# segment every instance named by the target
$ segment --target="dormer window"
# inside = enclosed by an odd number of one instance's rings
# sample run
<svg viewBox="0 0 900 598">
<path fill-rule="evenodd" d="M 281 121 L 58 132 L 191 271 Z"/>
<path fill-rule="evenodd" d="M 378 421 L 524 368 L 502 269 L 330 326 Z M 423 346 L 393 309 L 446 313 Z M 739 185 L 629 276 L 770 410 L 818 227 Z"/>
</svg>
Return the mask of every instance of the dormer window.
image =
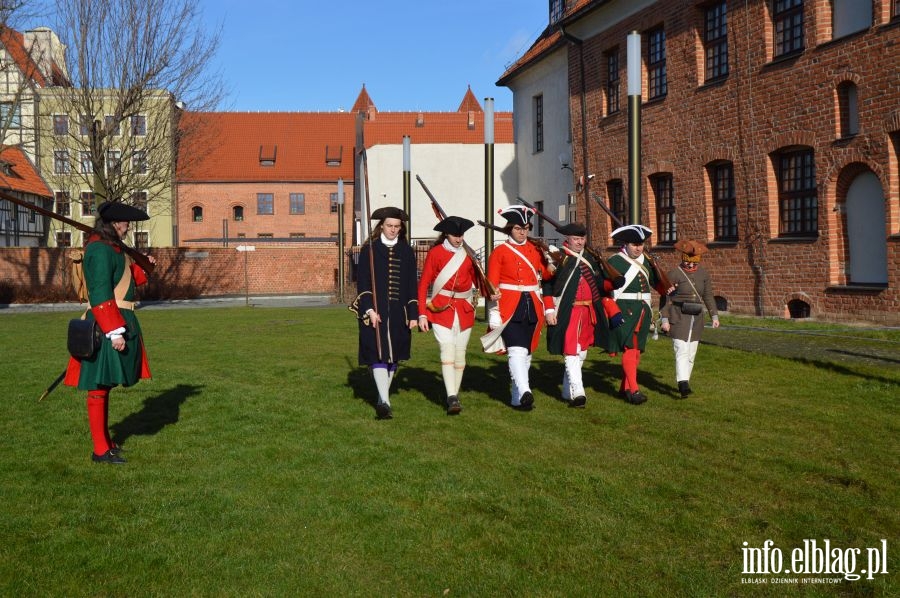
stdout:
<svg viewBox="0 0 900 598">
<path fill-rule="evenodd" d="M 260 145 L 259 154 L 259 160 L 260 166 L 268 167 L 272 167 L 275 165 L 277 154 L 277 145 L 272 144 L 268 145 Z"/>
<path fill-rule="evenodd" d="M 13 174 L 12 171 L 12 163 L 4 160 L 0 160 L 0 170 L 5 176 L 9 176 Z"/>
<path fill-rule="evenodd" d="M 326 165 L 332 167 L 340 166 L 342 161 L 342 146 L 334 146 L 326 145 Z"/>
</svg>

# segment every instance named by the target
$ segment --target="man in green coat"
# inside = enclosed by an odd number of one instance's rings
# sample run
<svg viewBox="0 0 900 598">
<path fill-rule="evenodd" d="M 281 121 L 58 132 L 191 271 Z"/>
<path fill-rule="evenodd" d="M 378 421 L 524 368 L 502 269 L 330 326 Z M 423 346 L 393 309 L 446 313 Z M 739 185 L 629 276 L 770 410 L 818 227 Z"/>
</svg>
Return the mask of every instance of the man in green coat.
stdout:
<svg viewBox="0 0 900 598">
<path fill-rule="evenodd" d="M 589 347 L 599 345 L 603 330 L 617 327 L 623 320 L 621 313 L 614 301 L 607 296 L 615 287 L 599 263 L 598 258 L 586 248 L 586 227 L 579 223 L 570 223 L 556 229 L 559 233 L 565 236 L 562 251 L 565 256 L 556 271 L 549 294 L 554 297 L 555 309 L 547 313 L 548 331 L 548 351 L 552 354 L 564 356 L 564 374 L 562 384 L 562 397 L 570 407 L 584 407 L 587 401 L 582 376 L 582 368 Z"/>
<path fill-rule="evenodd" d="M 134 311 L 135 287 L 147 281 L 146 273 L 125 254 L 121 244 L 128 232 L 130 221 L 146 220 L 150 217 L 142 210 L 119 202 L 104 202 L 98 208 L 98 216 L 94 231 L 86 241 L 83 264 L 89 307 L 85 317 L 96 321 L 104 335 L 100 347 L 90 358 L 70 358 L 64 383 L 87 392 L 87 406 L 89 425 L 94 448 L 91 460 L 98 463 L 123 464 L 125 460 L 120 453 L 121 449 L 110 437 L 108 427 L 109 392 L 116 385 L 131 386 L 141 379 L 151 377 L 140 327 Z M 156 259 L 147 257 L 152 264 Z"/>
<path fill-rule="evenodd" d="M 614 356 L 622 352 L 623 376 L 620 387 L 620 393 L 627 402 L 636 405 L 644 403 L 648 398 L 638 389 L 637 374 L 641 354 L 644 350 L 652 318 L 652 288 L 662 295 L 670 294 L 675 287 L 664 288 L 652 261 L 644 255 L 644 243 L 652 234 L 652 230 L 640 224 L 631 224 L 619 228 L 612 232 L 612 239 L 621 246 L 620 252 L 609 258 L 609 263 L 625 276 L 625 285 L 614 291 L 613 295 L 624 317 L 624 324 L 610 331 L 606 346 L 608 352 Z"/>
</svg>

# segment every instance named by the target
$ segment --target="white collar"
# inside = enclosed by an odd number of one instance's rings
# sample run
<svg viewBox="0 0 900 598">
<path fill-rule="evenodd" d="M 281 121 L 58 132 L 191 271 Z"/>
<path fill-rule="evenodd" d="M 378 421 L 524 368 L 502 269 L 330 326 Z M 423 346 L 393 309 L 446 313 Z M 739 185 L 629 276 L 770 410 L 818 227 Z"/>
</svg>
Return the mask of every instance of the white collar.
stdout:
<svg viewBox="0 0 900 598">
<path fill-rule="evenodd" d="M 381 241 L 385 246 L 392 247 L 397 244 L 398 240 L 399 240 L 399 236 L 392 240 L 388 240 L 384 234 L 382 232 L 381 237 Z"/>
<path fill-rule="evenodd" d="M 442 243 L 442 247 L 448 251 L 452 253 L 454 253 L 462 249 L 463 249 L 462 244 L 459 248 L 453 246 L 449 241 L 448 239 L 444 239 Z"/>
<path fill-rule="evenodd" d="M 519 246 L 523 246 L 528 242 L 528 238 L 526 237 L 524 241 L 520 243 L 515 241 L 515 239 L 511 236 L 509 236 L 507 241 L 511 244 L 514 245 Z"/>
</svg>

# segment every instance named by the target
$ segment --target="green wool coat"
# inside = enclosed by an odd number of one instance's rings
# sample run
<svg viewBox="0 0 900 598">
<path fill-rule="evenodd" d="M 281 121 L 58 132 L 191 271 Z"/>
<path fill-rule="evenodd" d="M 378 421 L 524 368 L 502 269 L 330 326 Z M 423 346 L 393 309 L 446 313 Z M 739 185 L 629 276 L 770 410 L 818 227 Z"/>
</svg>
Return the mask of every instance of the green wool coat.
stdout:
<svg viewBox="0 0 900 598">
<path fill-rule="evenodd" d="M 626 348 L 635 348 L 634 336 L 637 332 L 637 347 L 640 351 L 644 351 L 649 330 L 652 319 L 652 309 L 644 301 L 619 298 L 616 302 L 621 310 L 625 322 L 620 326 L 611 330 L 607 329 L 601 345 L 609 354 L 620 353 Z M 620 291 L 628 293 L 649 293 L 653 291 L 659 282 L 648 258 L 645 258 L 643 270 L 625 287 Z M 624 275 L 632 265 L 620 253 L 611 256 L 608 260 L 611 265 Z"/>
<path fill-rule="evenodd" d="M 567 255 L 557 269 L 552 282 L 552 296 L 558 299 L 556 304 L 557 318 L 557 325 L 547 327 L 547 346 L 549 353 L 556 355 L 563 355 L 565 338 L 577 289 L 582 278 L 582 273 L 576 258 Z M 603 346 L 604 329 L 608 334 L 608 322 L 601 301 L 596 301 L 593 305 L 596 314 L 597 322 L 594 331 L 594 346 Z M 594 272 L 598 288 L 602 290 L 605 273 L 592 255 L 585 251 L 583 256 L 589 263 Z"/>
<path fill-rule="evenodd" d="M 120 309 L 126 324 L 126 349 L 120 352 L 114 349 L 110 340 L 104 337 L 99 350 L 91 359 L 80 359 L 80 371 L 77 387 L 81 390 L 93 390 L 101 386 L 130 386 L 135 384 L 141 376 L 143 346 L 139 322 L 133 310 Z M 113 291 L 125 271 L 126 265 L 125 255 L 105 242 L 90 242 L 86 247 L 83 262 L 84 273 L 90 305 L 94 306 L 115 298 Z M 123 299 L 127 301 L 135 301 L 135 284 L 133 278 Z M 87 314 L 87 319 L 95 319 L 90 309 Z"/>
</svg>

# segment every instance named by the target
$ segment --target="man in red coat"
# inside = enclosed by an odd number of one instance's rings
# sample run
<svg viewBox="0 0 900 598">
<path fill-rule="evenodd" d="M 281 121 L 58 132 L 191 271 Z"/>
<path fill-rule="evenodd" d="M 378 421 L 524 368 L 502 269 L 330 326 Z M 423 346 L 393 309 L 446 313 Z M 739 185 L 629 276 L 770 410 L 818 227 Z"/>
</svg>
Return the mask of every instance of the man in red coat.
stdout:
<svg viewBox="0 0 900 598">
<path fill-rule="evenodd" d="M 537 347 L 545 319 L 545 310 L 554 310 L 553 298 L 542 293 L 543 282 L 551 279 L 554 271 L 545 247 L 540 246 L 527 236 L 532 227 L 530 220 L 535 210 L 522 205 L 517 205 L 502 209 L 499 213 L 508 221 L 504 230 L 509 236 L 508 240 L 494 248 L 489 258 L 487 278 L 500 292 L 499 301 L 488 310 L 490 332 L 481 339 L 486 352 L 507 352 L 512 385 L 511 394 L 511 407 L 526 411 L 533 408 L 534 401 L 529 382 L 529 371 L 533 352 Z"/>
<path fill-rule="evenodd" d="M 418 325 L 421 332 L 432 330 L 439 345 L 442 375 L 445 384 L 447 413 L 451 415 L 458 414 L 462 409 L 458 396 L 466 363 L 466 350 L 475 319 L 475 300 L 477 289 L 475 267 L 464 246 L 463 234 L 475 224 L 470 220 L 455 216 L 449 216 L 440 221 L 434 228 L 440 235 L 426 257 L 418 288 L 418 304 L 426 307 L 418 317 Z"/>
</svg>

